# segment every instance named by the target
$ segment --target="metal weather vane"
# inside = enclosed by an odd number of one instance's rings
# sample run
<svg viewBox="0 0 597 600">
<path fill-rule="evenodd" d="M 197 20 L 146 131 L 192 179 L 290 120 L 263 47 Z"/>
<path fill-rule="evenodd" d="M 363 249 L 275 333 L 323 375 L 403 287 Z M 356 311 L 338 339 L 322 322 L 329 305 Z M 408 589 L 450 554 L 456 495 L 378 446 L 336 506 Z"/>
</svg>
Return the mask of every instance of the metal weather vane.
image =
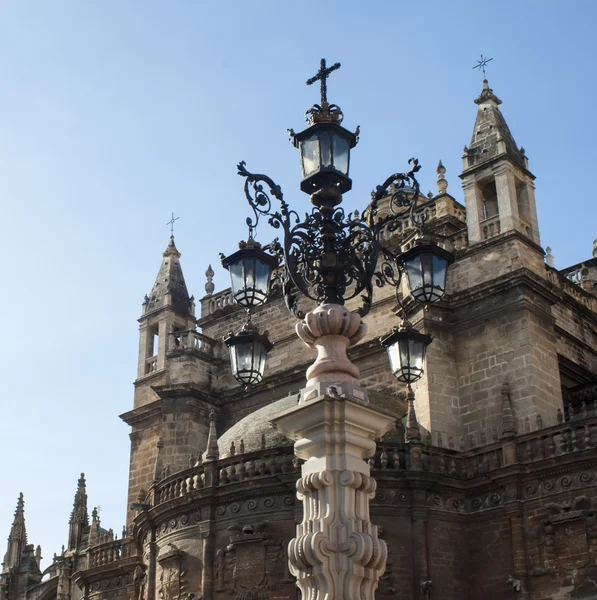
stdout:
<svg viewBox="0 0 597 600">
<path fill-rule="evenodd" d="M 175 221 L 176 221 L 181 217 L 175 217 L 173 211 L 171 214 L 171 219 L 170 221 L 166 223 L 166 225 L 170 225 L 171 230 L 171 234 L 173 237 L 174 225 Z"/>
<path fill-rule="evenodd" d="M 486 79 L 486 73 L 485 68 L 489 62 L 493 60 L 493 58 L 489 58 L 485 57 L 481 54 L 480 60 L 478 60 L 477 64 L 472 68 L 483 72 L 484 79 Z"/>
</svg>

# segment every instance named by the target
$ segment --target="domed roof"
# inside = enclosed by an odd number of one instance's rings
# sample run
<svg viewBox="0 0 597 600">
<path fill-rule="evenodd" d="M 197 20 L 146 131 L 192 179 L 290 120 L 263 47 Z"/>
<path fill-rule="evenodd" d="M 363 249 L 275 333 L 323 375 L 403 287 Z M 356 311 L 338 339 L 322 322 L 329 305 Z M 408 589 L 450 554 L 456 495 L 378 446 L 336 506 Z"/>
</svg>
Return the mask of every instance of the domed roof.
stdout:
<svg viewBox="0 0 597 600">
<path fill-rule="evenodd" d="M 226 431 L 218 440 L 218 447 L 220 458 L 230 457 L 230 445 L 234 441 L 236 453 L 239 453 L 241 440 L 243 440 L 245 453 L 262 449 L 262 436 L 265 436 L 265 448 L 279 447 L 293 444 L 290 440 L 270 426 L 270 421 L 276 416 L 284 411 L 296 406 L 298 402 L 298 395 L 291 395 L 259 409 L 246 416 Z"/>
<path fill-rule="evenodd" d="M 218 440 L 218 447 L 220 458 L 226 458 L 230 456 L 231 443 L 234 442 L 236 455 L 240 453 L 240 445 L 242 439 L 245 453 L 262 449 L 262 436 L 264 436 L 266 449 L 291 445 L 292 441 L 287 438 L 281 433 L 270 426 L 270 421 L 282 412 L 297 406 L 298 402 L 298 395 L 291 395 L 259 409 L 246 416 L 226 431 Z M 401 415 L 406 413 L 406 404 L 403 394 L 397 395 L 368 390 L 369 399 L 373 407 L 385 408 Z M 384 441 L 403 441 L 402 433 L 397 427 L 384 436 Z"/>
</svg>

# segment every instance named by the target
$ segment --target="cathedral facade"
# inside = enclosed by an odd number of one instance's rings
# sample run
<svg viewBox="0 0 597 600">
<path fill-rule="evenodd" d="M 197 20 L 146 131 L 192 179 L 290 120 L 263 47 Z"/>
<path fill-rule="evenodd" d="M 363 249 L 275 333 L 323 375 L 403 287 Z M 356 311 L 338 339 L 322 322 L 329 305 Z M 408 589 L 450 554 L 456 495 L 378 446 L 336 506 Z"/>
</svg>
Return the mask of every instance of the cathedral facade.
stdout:
<svg viewBox="0 0 597 600">
<path fill-rule="evenodd" d="M 557 271 L 549 249 L 542 249 L 529 158 L 516 143 L 499 107 L 501 102 L 485 81 L 479 98 L 472 139 L 463 156 L 462 195 L 452 197 L 441 161 L 437 168 L 437 194 L 429 193 L 417 210 L 427 216 L 426 226 L 456 258 L 449 270 L 445 299 L 425 310 L 403 293 L 404 310 L 417 329 L 431 335 L 424 377 L 415 384 L 415 409 L 381 440 L 369 463 L 378 488 L 371 502 L 371 519 L 388 545 L 389 557 L 375 597 L 381 600 L 495 600 L 514 597 L 529 600 L 597 599 L 597 239 L 585 262 Z M 298 339 L 280 293 L 254 312 L 253 323 L 273 341 L 263 382 L 245 392 L 232 377 L 224 336 L 241 328 L 245 312 L 234 304 L 230 290 L 216 292 L 209 267 L 204 297 L 196 304 L 186 287 L 177 247 L 171 237 L 151 292 L 145 296 L 139 321 L 139 357 L 133 407 L 120 417 L 132 428 L 127 523 L 122 533 L 101 527 L 97 511 L 89 512 L 84 475 L 78 481 L 66 545 L 42 573 L 40 548 L 27 543 L 23 497 L 19 497 L 0 578 L 0 600 L 290 600 L 300 596 L 288 567 L 287 547 L 303 514 L 295 486 L 301 470 L 290 441 L 269 425 L 273 417 L 294 406 L 315 353 Z M 350 352 L 372 405 L 406 415 L 405 388 L 393 378 L 385 351 L 377 339 L 397 323 L 395 294 L 382 288 L 367 319 L 368 333 Z M 413 241 L 414 226 L 406 216 L 388 243 L 406 250 Z"/>
</svg>

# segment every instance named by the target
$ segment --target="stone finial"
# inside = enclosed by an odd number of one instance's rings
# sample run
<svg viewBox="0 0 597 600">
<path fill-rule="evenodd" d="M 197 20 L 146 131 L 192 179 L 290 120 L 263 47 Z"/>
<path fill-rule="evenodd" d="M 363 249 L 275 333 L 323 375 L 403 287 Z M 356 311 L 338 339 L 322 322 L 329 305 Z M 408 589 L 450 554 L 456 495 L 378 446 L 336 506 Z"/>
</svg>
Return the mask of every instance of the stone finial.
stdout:
<svg viewBox="0 0 597 600">
<path fill-rule="evenodd" d="M 448 182 L 445 178 L 446 169 L 443 165 L 440 159 L 436 171 L 438 178 L 436 183 L 439 194 L 447 194 Z"/>
<path fill-rule="evenodd" d="M 536 419 L 537 430 L 539 430 L 543 428 L 543 423 L 541 414 L 537 414 Z"/>
<path fill-rule="evenodd" d="M 545 260 L 546 264 L 550 267 L 555 268 L 555 262 L 554 257 L 552 254 L 550 246 L 546 247 Z"/>
<path fill-rule="evenodd" d="M 212 280 L 213 280 L 214 272 L 211 265 L 210 263 L 205 273 L 207 280 L 205 285 L 205 289 L 207 296 L 212 295 L 215 289 L 215 286 Z"/>
<path fill-rule="evenodd" d="M 406 431 L 405 440 L 406 438 L 407 443 L 421 443 L 421 437 L 419 425 L 417 419 L 414 403 L 414 392 L 410 388 L 407 395 L 408 411 Z"/>
<path fill-rule="evenodd" d="M 232 457 L 236 455 L 235 445 L 234 441 L 232 441 L 230 446 L 229 455 Z"/>
<path fill-rule="evenodd" d="M 218 441 L 217 437 L 216 422 L 216 412 L 212 409 L 209 415 L 209 432 L 208 436 L 206 456 L 206 460 L 215 461 L 219 459 Z"/>
<path fill-rule="evenodd" d="M 592 256 L 596 258 L 597 258 L 597 240 L 596 238 L 593 242 Z"/>
<path fill-rule="evenodd" d="M 242 456 L 245 452 L 245 450 L 244 439 L 241 438 L 240 443 L 239 452 Z"/>
<path fill-rule="evenodd" d="M 516 436 L 515 421 L 510 395 L 510 387 L 508 382 L 504 382 L 502 386 L 502 438 L 506 439 Z"/>
</svg>

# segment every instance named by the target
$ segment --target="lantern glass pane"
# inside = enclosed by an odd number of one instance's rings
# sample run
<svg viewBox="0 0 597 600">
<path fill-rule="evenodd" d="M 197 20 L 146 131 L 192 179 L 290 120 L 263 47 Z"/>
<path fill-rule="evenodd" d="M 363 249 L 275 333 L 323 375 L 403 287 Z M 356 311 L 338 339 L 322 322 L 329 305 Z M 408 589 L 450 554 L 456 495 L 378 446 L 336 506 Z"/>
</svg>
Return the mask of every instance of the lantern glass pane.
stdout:
<svg viewBox="0 0 597 600">
<path fill-rule="evenodd" d="M 319 149 L 319 140 L 317 135 L 313 135 L 306 139 L 300 144 L 302 163 L 303 176 L 306 177 L 319 169 L 320 156 Z"/>
<path fill-rule="evenodd" d="M 446 274 L 448 264 L 446 260 L 437 256 L 434 256 L 433 259 L 434 281 L 434 285 L 442 290 L 445 290 Z"/>
<path fill-rule="evenodd" d="M 336 135 L 337 136 L 333 136 L 333 143 L 334 165 L 335 169 L 341 172 L 345 175 L 348 175 L 349 167 L 349 144 L 346 139 Z"/>
<path fill-rule="evenodd" d="M 320 158 L 322 167 L 328 167 L 334 165 L 332 157 L 332 148 L 331 137 L 328 132 L 319 132 L 320 144 Z"/>
<path fill-rule="evenodd" d="M 243 261 L 239 261 L 235 263 L 229 265 L 229 270 L 231 278 L 231 284 L 233 295 L 236 295 L 244 286 Z"/>
<path fill-rule="evenodd" d="M 421 264 L 420 259 L 417 255 L 410 260 L 406 264 L 406 269 L 408 280 L 408 282 L 411 293 L 415 290 L 421 287 L 423 283 L 422 279 Z"/>
<path fill-rule="evenodd" d="M 237 370 L 239 374 L 245 371 L 251 371 L 253 366 L 253 343 L 241 343 L 236 345 L 237 365 Z"/>
<path fill-rule="evenodd" d="M 271 269 L 270 265 L 259 260 L 256 261 L 255 278 L 255 287 L 257 292 L 265 296 L 268 292 L 270 277 Z"/>
</svg>

